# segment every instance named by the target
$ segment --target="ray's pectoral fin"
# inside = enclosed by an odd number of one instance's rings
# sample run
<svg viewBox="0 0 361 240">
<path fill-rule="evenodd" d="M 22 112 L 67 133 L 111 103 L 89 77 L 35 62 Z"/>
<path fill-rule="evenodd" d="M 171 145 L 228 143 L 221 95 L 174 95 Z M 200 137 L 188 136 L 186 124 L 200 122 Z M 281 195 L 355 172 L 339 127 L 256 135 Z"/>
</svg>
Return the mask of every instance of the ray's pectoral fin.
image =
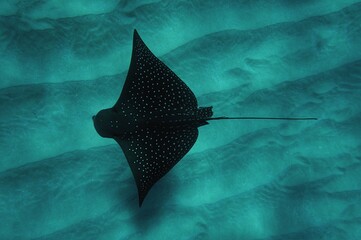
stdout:
<svg viewBox="0 0 361 240">
<path fill-rule="evenodd" d="M 198 129 L 195 127 L 188 127 L 183 129 L 165 129 L 167 130 L 148 128 L 140 129 L 137 134 L 132 135 L 129 139 L 125 140 L 114 138 L 122 149 L 125 155 L 134 176 L 138 190 L 139 200 L 139 206 L 141 206 L 145 197 L 153 185 L 176 165 L 192 147 L 196 141 L 198 136 Z"/>
<path fill-rule="evenodd" d="M 132 55 L 129 70 L 120 96 L 113 108 L 118 112 L 123 112 L 131 111 L 145 117 L 149 117 L 168 114 L 175 114 L 196 111 L 198 104 L 195 95 L 187 85 L 167 66 L 159 59 L 155 56 L 145 44 L 136 31 L 134 30 Z"/>
</svg>

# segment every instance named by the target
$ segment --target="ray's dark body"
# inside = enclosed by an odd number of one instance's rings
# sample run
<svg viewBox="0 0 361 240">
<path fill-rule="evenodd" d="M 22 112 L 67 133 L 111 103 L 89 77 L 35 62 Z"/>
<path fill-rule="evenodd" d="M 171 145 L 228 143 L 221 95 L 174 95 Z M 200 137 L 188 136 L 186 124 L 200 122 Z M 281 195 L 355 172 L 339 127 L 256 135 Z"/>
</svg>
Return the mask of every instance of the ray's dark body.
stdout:
<svg viewBox="0 0 361 240">
<path fill-rule="evenodd" d="M 140 206 L 151 187 L 172 168 L 176 165 L 179 161 L 193 146 L 198 136 L 198 127 L 205 125 L 212 115 L 212 107 L 198 108 L 196 97 L 184 82 L 149 50 L 136 31 L 134 31 L 132 56 L 128 74 L 121 94 L 115 105 L 111 108 L 101 110 L 93 119 L 96 131 L 103 137 L 114 138 L 124 152 L 137 184 Z"/>
<path fill-rule="evenodd" d="M 317 118 L 259 117 L 220 117 L 212 118 L 212 107 L 199 107 L 195 96 L 186 84 L 170 69 L 149 50 L 136 31 L 134 31 L 132 56 L 128 74 L 121 94 L 115 105 L 111 108 L 101 110 L 93 119 L 96 131 L 103 137 L 115 139 L 122 149 L 131 169 L 137 185 L 140 206 L 151 187 L 177 164 L 192 147 L 198 138 L 198 127 L 208 124 L 208 120 L 222 120 L 227 119 L 250 120 L 317 120 Z"/>
</svg>

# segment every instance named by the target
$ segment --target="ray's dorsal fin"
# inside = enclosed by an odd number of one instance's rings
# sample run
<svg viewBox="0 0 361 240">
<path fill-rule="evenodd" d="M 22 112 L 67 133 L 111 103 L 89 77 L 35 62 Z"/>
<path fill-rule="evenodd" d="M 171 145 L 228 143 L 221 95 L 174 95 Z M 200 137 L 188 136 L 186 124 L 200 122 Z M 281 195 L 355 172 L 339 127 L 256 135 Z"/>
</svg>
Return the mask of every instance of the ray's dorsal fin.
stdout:
<svg viewBox="0 0 361 240">
<path fill-rule="evenodd" d="M 141 116 L 148 118 L 153 116 L 177 114 L 182 113 L 186 113 L 197 109 L 197 101 L 195 95 L 185 83 L 168 67 L 153 54 L 145 44 L 136 30 L 134 30 L 133 41 L 133 47 L 131 61 L 128 73 L 121 95 L 113 108 L 117 111 L 131 111 L 137 113 Z"/>
<path fill-rule="evenodd" d="M 198 129 L 195 127 L 187 127 L 182 129 L 165 129 L 141 128 L 137 134 L 130 137 L 130 139 L 124 140 L 118 138 L 114 138 L 123 150 L 136 182 L 138 190 L 139 202 L 139 206 L 141 206 L 148 192 L 154 184 L 174 167 L 192 147 L 196 141 L 198 136 Z"/>
</svg>

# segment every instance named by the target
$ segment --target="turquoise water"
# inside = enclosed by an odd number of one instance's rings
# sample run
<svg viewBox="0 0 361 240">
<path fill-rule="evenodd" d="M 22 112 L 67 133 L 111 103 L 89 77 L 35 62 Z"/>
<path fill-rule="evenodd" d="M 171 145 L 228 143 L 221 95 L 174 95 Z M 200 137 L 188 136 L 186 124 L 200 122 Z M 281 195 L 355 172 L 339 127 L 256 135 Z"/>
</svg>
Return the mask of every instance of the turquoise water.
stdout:
<svg viewBox="0 0 361 240">
<path fill-rule="evenodd" d="M 63 1 L 6 1 L 0 3 L 0 239 L 301 239 L 361 239 L 361 2 L 349 0 L 329 1 L 258 0 L 252 1 L 152 1 L 86 0 Z M 170 67 L 196 94 L 200 106 L 213 106 L 215 116 L 260 116 L 319 117 L 318 121 L 295 122 L 273 121 L 217 121 L 200 128 L 199 138 L 189 154 L 153 187 L 140 209 L 135 184 L 124 155 L 114 140 L 101 138 L 94 129 L 91 117 L 101 109 L 111 107 L 118 98 L 129 66 L 132 43 L 132 33 L 135 28 L 152 51 Z"/>
</svg>

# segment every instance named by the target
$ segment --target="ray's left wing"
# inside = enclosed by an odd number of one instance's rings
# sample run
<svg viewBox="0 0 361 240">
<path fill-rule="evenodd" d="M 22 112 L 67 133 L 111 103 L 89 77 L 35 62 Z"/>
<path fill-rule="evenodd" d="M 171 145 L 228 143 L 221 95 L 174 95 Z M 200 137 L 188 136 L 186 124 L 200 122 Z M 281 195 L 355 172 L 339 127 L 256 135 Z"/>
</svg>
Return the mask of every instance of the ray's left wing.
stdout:
<svg viewBox="0 0 361 240">
<path fill-rule="evenodd" d="M 133 43 L 133 47 L 131 61 L 126 80 L 124 84 L 122 92 L 118 100 L 114 106 L 114 110 L 120 112 L 136 114 L 145 118 L 162 115 L 170 115 L 175 113 L 180 114 L 186 114 L 195 111 L 198 105 L 195 95 L 187 85 L 167 66 L 153 54 L 140 37 L 136 30 L 134 30 Z"/>
<path fill-rule="evenodd" d="M 145 128 L 141 128 L 134 133 L 128 140 L 123 140 L 118 138 L 114 138 L 123 150 L 136 182 L 138 190 L 139 202 L 139 206 L 141 206 L 145 197 L 153 185 L 176 165 L 192 147 L 196 141 L 198 136 L 198 128 L 189 126 L 181 129 L 167 129 Z"/>
</svg>

